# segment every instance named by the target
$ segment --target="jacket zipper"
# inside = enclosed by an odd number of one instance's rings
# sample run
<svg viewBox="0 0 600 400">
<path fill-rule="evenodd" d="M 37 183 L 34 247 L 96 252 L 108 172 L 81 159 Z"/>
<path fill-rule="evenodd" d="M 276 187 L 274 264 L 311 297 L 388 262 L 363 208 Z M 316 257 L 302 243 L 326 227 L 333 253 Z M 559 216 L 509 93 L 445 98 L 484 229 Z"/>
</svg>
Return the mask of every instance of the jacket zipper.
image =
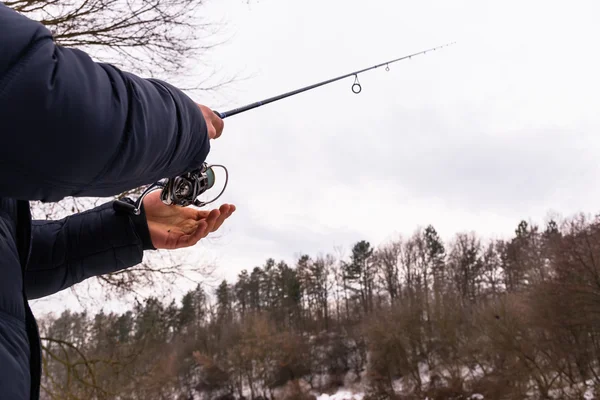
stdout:
<svg viewBox="0 0 600 400">
<path fill-rule="evenodd" d="M 29 203 L 26 201 L 18 201 L 17 206 L 17 229 L 19 233 L 18 240 L 24 247 L 20 246 L 21 254 L 21 261 L 23 285 L 23 298 L 26 316 L 26 330 L 30 347 L 30 378 L 31 382 L 30 389 L 30 400 L 39 400 L 42 369 L 42 357 L 38 325 L 30 308 L 26 294 L 25 287 L 25 275 L 31 255 L 33 234 L 32 235 L 31 215 Z"/>
</svg>

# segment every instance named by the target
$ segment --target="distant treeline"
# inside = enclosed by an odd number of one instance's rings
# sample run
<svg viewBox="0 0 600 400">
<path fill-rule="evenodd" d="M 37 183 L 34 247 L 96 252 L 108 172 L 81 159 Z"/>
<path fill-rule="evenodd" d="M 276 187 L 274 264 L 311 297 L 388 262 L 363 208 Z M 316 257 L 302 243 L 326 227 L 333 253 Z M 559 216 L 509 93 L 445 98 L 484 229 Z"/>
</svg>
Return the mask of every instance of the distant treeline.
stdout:
<svg viewBox="0 0 600 400">
<path fill-rule="evenodd" d="M 449 243 L 443 243 L 433 226 L 417 230 L 412 236 L 373 246 L 364 240 L 354 244 L 348 257 L 302 255 L 293 266 L 268 258 L 263 266 L 242 271 L 235 282 L 223 281 L 211 297 L 199 286 L 183 296 L 179 303 L 164 304 L 152 297 L 122 314 L 95 314 L 64 312 L 59 318 L 42 321 L 44 352 L 44 398 L 87 399 L 249 399 L 311 399 L 307 388 L 326 393 L 350 380 L 362 380 L 370 399 L 465 399 L 477 392 L 487 399 L 540 398 L 582 399 L 584 391 L 600 384 L 600 220 L 577 216 L 559 224 L 552 220 L 543 228 L 521 221 L 511 239 L 484 241 L 474 233 L 458 233 Z"/>
</svg>

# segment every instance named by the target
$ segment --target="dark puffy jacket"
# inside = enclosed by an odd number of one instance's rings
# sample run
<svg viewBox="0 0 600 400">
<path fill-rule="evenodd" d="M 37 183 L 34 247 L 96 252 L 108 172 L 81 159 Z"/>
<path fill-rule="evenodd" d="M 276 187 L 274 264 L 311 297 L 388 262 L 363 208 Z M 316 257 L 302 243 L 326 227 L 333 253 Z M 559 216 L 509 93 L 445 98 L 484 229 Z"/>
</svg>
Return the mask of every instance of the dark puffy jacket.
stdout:
<svg viewBox="0 0 600 400">
<path fill-rule="evenodd" d="M 41 370 L 38 330 L 27 301 L 57 292 L 85 279 L 136 265 L 142 260 L 143 251 L 152 247 L 144 214 L 137 217 L 115 211 L 109 202 L 97 208 L 57 221 L 31 221 L 30 200 L 57 201 L 67 196 L 94 196 L 105 197 L 186 172 L 200 165 L 208 155 L 210 149 L 205 122 L 196 104 L 180 91 L 165 82 L 141 78 L 106 64 L 95 63 L 83 52 L 56 46 L 48 30 L 39 23 L 26 18 L 0 3 L 0 342 L 0 398 L 4 400 L 38 398 Z"/>
</svg>

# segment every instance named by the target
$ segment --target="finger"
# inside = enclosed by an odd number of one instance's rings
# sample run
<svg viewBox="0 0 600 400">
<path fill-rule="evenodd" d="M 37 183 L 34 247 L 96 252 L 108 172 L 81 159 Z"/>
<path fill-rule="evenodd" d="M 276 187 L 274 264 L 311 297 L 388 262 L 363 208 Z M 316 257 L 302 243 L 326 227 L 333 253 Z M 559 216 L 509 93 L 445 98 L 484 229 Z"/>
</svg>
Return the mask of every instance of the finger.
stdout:
<svg viewBox="0 0 600 400">
<path fill-rule="evenodd" d="M 214 139 L 218 138 L 218 136 L 217 131 L 215 127 L 212 123 L 208 123 L 207 125 L 208 137 Z"/>
<path fill-rule="evenodd" d="M 212 209 L 214 210 L 211 210 L 208 216 L 205 221 L 206 221 L 207 225 L 207 232 L 212 232 L 214 227 L 214 226 L 218 220 L 221 214 L 220 210 L 216 209 Z"/>
<path fill-rule="evenodd" d="M 214 139 L 219 138 L 221 135 L 223 131 L 224 127 L 224 122 L 220 117 L 215 114 L 214 113 L 214 117 L 212 119 L 213 125 L 215 129 L 215 134 Z"/>
<path fill-rule="evenodd" d="M 231 204 L 223 204 L 220 209 L 221 212 L 224 213 L 231 215 L 236 209 L 235 205 Z"/>
<path fill-rule="evenodd" d="M 222 204 L 218 211 L 220 214 L 212 227 L 210 232 L 214 232 L 221 226 L 225 219 L 229 217 L 235 210 L 235 206 L 228 204 Z M 193 220 L 198 221 L 207 220 L 211 214 L 214 210 L 209 211 L 207 210 L 194 210 Z"/>
<path fill-rule="evenodd" d="M 194 208 L 195 213 L 194 214 L 194 218 L 196 221 L 205 220 L 208 216 L 210 212 L 211 211 L 203 210 L 195 210 Z"/>
<path fill-rule="evenodd" d="M 212 110 L 208 107 L 201 104 L 197 104 L 201 111 L 204 117 L 206 124 L 208 136 L 211 139 L 215 139 L 221 136 L 223 129 L 224 125 L 224 121 Z"/>
<path fill-rule="evenodd" d="M 219 208 L 220 214 L 218 218 L 212 228 L 211 232 L 214 232 L 218 230 L 224 221 L 230 214 L 230 208 L 226 203 Z"/>
<path fill-rule="evenodd" d="M 227 204 L 223 204 L 220 208 L 221 215 L 219 217 L 213 228 L 213 232 L 218 230 L 222 225 L 226 219 L 230 217 L 235 210 L 235 206 Z"/>
<path fill-rule="evenodd" d="M 219 220 L 228 218 L 235 210 L 235 206 L 226 204 L 221 206 L 219 210 L 214 209 L 209 212 L 204 210 L 203 213 L 209 213 L 204 219 L 199 221 L 196 229 L 192 234 L 181 236 L 174 248 L 188 247 L 194 245 L 199 241 L 207 236 L 210 232 L 214 232 L 217 228 L 215 226 Z"/>
</svg>

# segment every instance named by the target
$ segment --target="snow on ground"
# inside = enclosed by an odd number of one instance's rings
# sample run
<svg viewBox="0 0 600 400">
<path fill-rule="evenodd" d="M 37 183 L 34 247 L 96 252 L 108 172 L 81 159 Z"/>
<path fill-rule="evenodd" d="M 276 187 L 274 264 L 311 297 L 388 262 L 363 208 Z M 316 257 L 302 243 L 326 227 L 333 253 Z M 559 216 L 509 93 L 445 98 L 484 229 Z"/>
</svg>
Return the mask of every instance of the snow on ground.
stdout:
<svg viewBox="0 0 600 400">
<path fill-rule="evenodd" d="M 585 400 L 591 400 L 595 399 L 594 392 L 594 382 L 593 380 L 589 380 L 585 382 L 585 384 L 587 388 L 583 396 Z"/>
<path fill-rule="evenodd" d="M 332 395 L 324 394 L 317 396 L 317 400 L 361 400 L 365 397 L 363 393 L 355 393 L 345 390 L 339 390 L 338 392 Z M 484 400 L 484 396 L 480 394 L 474 394 L 468 398 L 471 400 Z M 430 400 L 425 398 L 424 400 Z"/>
<path fill-rule="evenodd" d="M 332 395 L 324 394 L 321 395 L 317 397 L 317 400 L 362 400 L 364 396 L 364 394 L 360 393 L 353 393 L 349 391 L 348 391 L 341 390 L 336 393 Z"/>
</svg>

